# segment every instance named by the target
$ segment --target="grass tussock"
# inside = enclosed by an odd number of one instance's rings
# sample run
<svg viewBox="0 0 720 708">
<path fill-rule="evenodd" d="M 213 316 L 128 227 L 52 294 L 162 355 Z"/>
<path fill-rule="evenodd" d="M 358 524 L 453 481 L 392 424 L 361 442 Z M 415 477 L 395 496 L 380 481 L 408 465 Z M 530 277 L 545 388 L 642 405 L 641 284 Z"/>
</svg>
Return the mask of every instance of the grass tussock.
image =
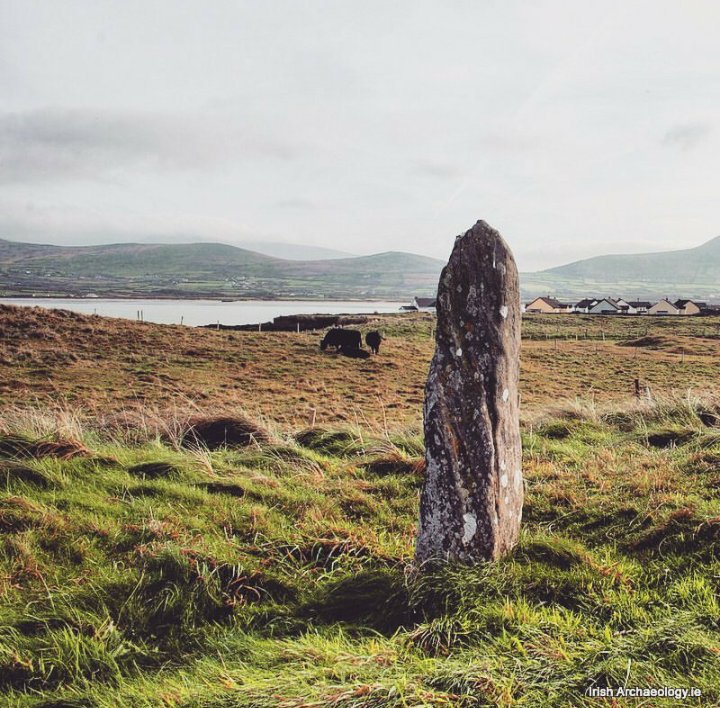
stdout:
<svg viewBox="0 0 720 708">
<path fill-rule="evenodd" d="M 181 438 L 181 445 L 185 447 L 206 448 L 210 450 L 214 450 L 224 447 L 245 447 L 268 442 L 270 438 L 269 433 L 246 417 L 237 416 L 231 417 L 225 416 L 223 417 L 208 417 L 191 419 Z"/>
<path fill-rule="evenodd" d="M 313 427 L 298 432 L 295 436 L 295 440 L 298 444 L 315 452 L 331 456 L 343 457 L 361 454 L 364 449 L 364 441 L 361 435 L 357 435 L 347 430 L 333 430 L 320 427 Z"/>
<path fill-rule="evenodd" d="M 364 467 L 370 474 L 382 477 L 391 475 L 406 476 L 417 479 L 421 479 L 425 468 L 425 462 L 423 458 L 409 458 L 402 454 L 397 452 L 390 452 L 392 453 L 372 459 Z"/>
<path fill-rule="evenodd" d="M 34 458 L 53 457 L 64 460 L 68 460 L 77 457 L 90 457 L 93 453 L 84 445 L 78 441 L 69 439 L 35 440 L 23 435 L 13 434 L 0 434 L 0 455 L 7 457 L 28 458 Z"/>
</svg>

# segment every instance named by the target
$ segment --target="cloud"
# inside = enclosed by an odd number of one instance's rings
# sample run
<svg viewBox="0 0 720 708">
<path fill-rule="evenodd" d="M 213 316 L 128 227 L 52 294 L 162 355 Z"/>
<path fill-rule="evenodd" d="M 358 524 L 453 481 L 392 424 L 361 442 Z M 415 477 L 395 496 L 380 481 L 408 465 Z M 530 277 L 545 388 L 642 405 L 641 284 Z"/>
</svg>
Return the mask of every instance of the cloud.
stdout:
<svg viewBox="0 0 720 708">
<path fill-rule="evenodd" d="M 314 210 L 320 208 L 318 204 L 314 201 L 306 198 L 299 197 L 297 198 L 287 198 L 278 200 L 272 203 L 272 206 L 277 209 L 286 210 Z"/>
<path fill-rule="evenodd" d="M 0 114 L 0 183 L 51 181 L 99 177 L 138 167 L 160 171 L 205 169 L 236 161 L 246 162 L 259 159 L 288 160 L 295 156 L 297 147 L 220 115 L 174 115 L 157 113 L 49 109 L 29 112 Z"/>
<path fill-rule="evenodd" d="M 679 149 L 683 151 L 688 151 L 695 148 L 708 139 L 712 132 L 712 126 L 707 123 L 696 122 L 692 123 L 678 124 L 666 132 L 661 141 L 664 146 Z"/>
<path fill-rule="evenodd" d="M 419 175 L 434 178 L 440 180 L 448 180 L 453 181 L 458 179 L 467 171 L 457 165 L 447 162 L 431 160 L 420 160 L 415 162 L 412 168 L 412 172 Z"/>
<path fill-rule="evenodd" d="M 174 210 L 149 213 L 120 210 L 108 211 L 94 209 L 90 206 L 61 203 L 40 203 L 0 195 L 0 238 L 23 241 L 58 243 L 72 245 L 133 241 L 174 240 L 181 242 L 207 240 L 223 240 L 230 241 L 265 235 L 241 221 L 191 211 Z"/>
</svg>

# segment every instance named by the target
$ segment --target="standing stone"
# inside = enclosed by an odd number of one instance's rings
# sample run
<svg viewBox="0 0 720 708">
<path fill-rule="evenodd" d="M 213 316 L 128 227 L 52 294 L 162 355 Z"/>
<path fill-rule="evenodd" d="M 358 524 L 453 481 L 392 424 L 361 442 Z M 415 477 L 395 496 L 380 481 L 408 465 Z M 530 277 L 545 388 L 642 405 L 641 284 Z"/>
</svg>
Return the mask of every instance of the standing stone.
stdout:
<svg viewBox="0 0 720 708">
<path fill-rule="evenodd" d="M 513 547 L 519 535 L 523 499 L 522 456 L 519 423 L 519 365 L 521 316 L 518 274 L 512 253 L 499 233 L 480 220 L 468 232 L 457 237 L 451 257 L 442 272 L 438 288 L 436 346 L 425 389 L 424 426 L 426 453 L 426 476 L 422 492 L 416 552 L 417 564 L 453 561 L 471 563 L 498 558 Z"/>
</svg>

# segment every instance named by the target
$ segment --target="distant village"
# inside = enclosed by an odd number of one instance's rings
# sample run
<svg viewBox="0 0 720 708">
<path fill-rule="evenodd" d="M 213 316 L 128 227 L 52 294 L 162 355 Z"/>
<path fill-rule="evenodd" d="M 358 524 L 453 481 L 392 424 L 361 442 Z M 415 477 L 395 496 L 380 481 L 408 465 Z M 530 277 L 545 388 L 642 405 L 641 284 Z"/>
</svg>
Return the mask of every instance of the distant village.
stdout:
<svg viewBox="0 0 720 708">
<path fill-rule="evenodd" d="M 523 312 L 530 314 L 563 314 L 624 315 L 692 316 L 707 315 L 720 315 L 720 306 L 695 300 L 683 299 L 674 300 L 664 299 L 655 302 L 649 301 L 628 301 L 621 298 L 584 298 L 575 303 L 564 303 L 550 296 L 541 296 L 523 305 Z M 412 303 L 401 308 L 407 310 L 429 312 L 435 312 L 436 298 L 415 297 Z"/>
</svg>

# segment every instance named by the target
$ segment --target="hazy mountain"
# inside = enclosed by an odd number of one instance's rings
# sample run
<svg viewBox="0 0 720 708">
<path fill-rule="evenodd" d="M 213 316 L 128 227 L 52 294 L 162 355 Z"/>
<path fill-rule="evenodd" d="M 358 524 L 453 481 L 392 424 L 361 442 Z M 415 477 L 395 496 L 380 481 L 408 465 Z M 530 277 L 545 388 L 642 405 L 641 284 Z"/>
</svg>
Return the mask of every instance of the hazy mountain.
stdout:
<svg viewBox="0 0 720 708">
<path fill-rule="evenodd" d="M 176 244 L 172 245 L 140 243 L 69 247 L 0 241 L 0 294 L 109 295 L 141 296 L 156 295 L 179 297 L 225 297 L 386 298 L 410 299 L 413 295 L 433 295 L 443 262 L 431 258 L 400 252 L 389 252 L 370 256 L 302 261 L 277 258 L 246 249 L 219 243 Z"/>
<path fill-rule="evenodd" d="M 663 296 L 720 297 L 720 236 L 694 248 L 672 251 L 638 254 L 597 256 L 538 272 L 523 274 L 521 281 L 526 294 L 533 295 L 551 292 L 566 296 L 584 294 L 592 295 L 605 294 Z"/>
<path fill-rule="evenodd" d="M 352 257 L 356 254 L 343 250 L 277 241 L 253 240 L 219 240 L 187 233 L 175 233 L 173 234 L 154 234 L 132 237 L 132 242 L 141 245 L 174 245 L 208 243 L 219 243 L 236 247 L 269 256 L 290 260 L 320 260 Z M 74 247 L 112 245 L 118 242 L 118 236 L 111 234 L 56 234 L 47 236 L 47 245 L 68 245 Z M 14 236 L 15 242 L 32 243 L 37 239 L 30 235 Z"/>
<path fill-rule="evenodd" d="M 162 244 L 132 243 L 72 247 L 14 242 L 0 240 L 0 295 L 25 294 L 139 296 L 243 298 L 258 297 L 395 299 L 408 300 L 416 295 L 434 295 L 443 261 L 405 252 L 389 252 L 365 256 L 300 260 L 281 258 L 221 243 Z M 695 248 L 668 252 L 594 257 L 534 273 L 520 274 L 523 298 L 550 293 L 569 299 L 589 295 L 621 295 L 627 297 L 691 297 L 720 300 L 720 237 Z"/>
<path fill-rule="evenodd" d="M 621 280 L 634 279 L 642 282 L 661 283 L 677 282 L 688 283 L 718 283 L 720 260 L 720 236 L 694 248 L 674 251 L 626 255 L 610 255 L 593 257 L 543 271 L 564 276 L 608 280 L 617 279 Z"/>
<path fill-rule="evenodd" d="M 352 257 L 356 255 L 346 251 L 322 247 L 271 241 L 242 241 L 237 243 L 237 246 L 259 253 L 288 260 L 297 260 L 301 261 L 335 259 Z"/>
<path fill-rule="evenodd" d="M 0 268 L 12 264 L 34 269 L 43 268 L 53 271 L 72 273 L 81 275 L 116 276 L 123 277 L 131 275 L 167 273 L 182 274 L 190 272 L 217 273 L 239 266 L 254 266 L 271 264 L 276 259 L 243 249 L 218 243 L 202 243 L 173 245 L 157 244 L 126 243 L 105 245 L 68 247 L 64 246 L 30 244 L 0 240 Z"/>
</svg>

